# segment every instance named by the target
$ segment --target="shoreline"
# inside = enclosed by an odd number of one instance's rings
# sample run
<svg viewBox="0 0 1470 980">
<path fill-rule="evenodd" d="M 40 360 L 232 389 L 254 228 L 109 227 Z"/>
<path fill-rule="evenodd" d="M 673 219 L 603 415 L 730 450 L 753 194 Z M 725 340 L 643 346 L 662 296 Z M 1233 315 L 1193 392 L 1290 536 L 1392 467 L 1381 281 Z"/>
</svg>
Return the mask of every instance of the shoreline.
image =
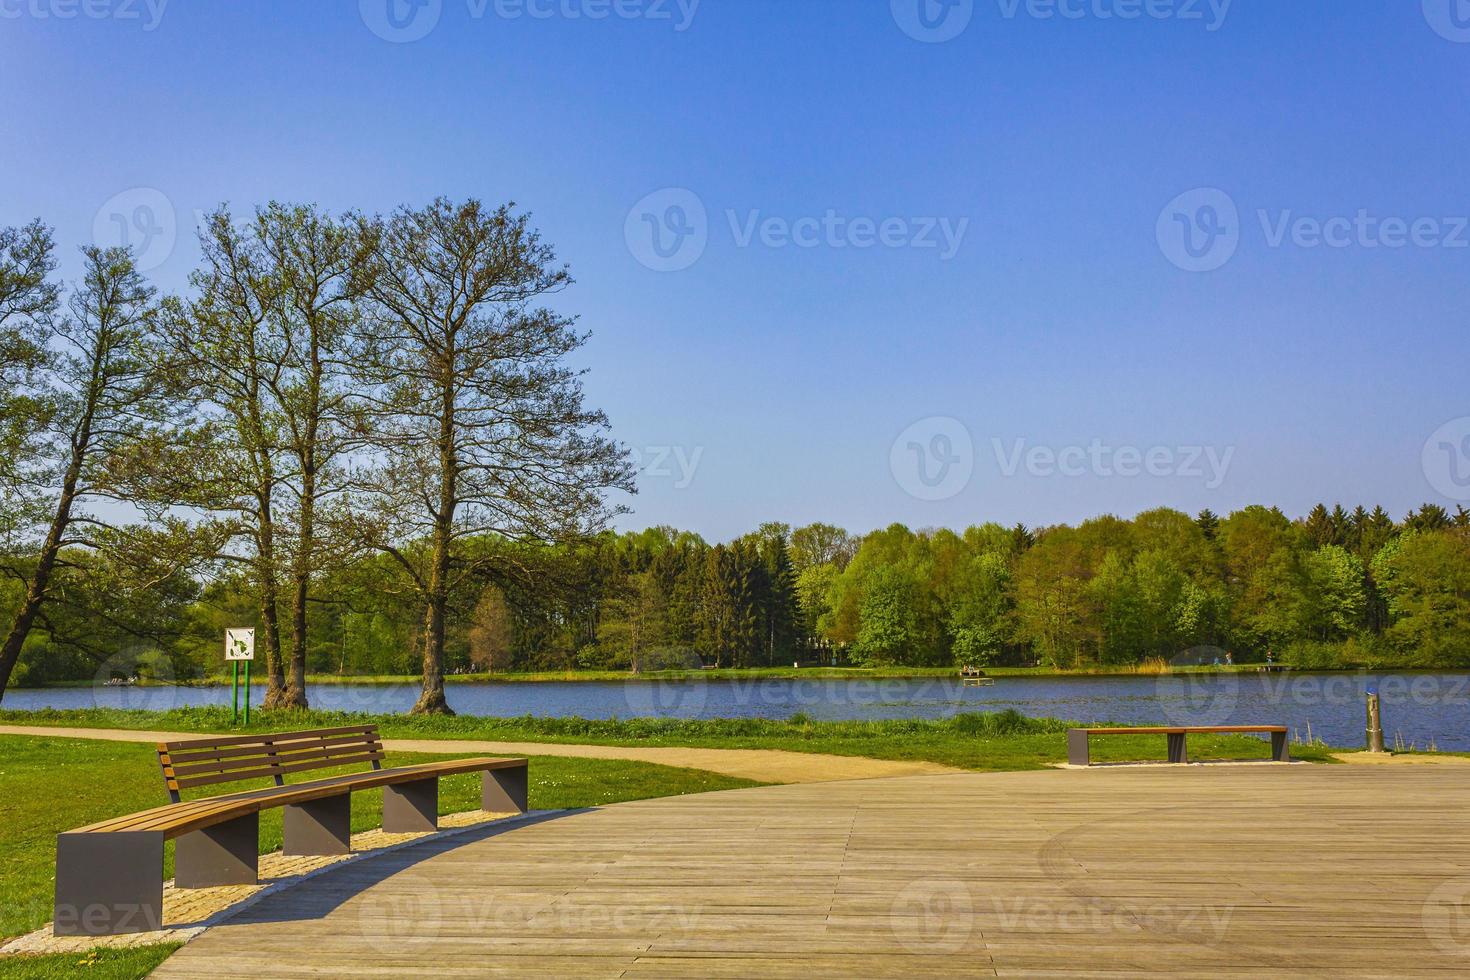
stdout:
<svg viewBox="0 0 1470 980">
<path fill-rule="evenodd" d="M 958 668 L 849 668 L 811 667 L 803 668 L 736 668 L 632 672 L 628 671 L 555 671 L 516 673 L 485 673 L 446 675 L 446 685 L 507 685 L 549 683 L 649 683 L 700 680 L 903 680 L 962 679 Z M 1126 667 L 1067 670 L 1052 668 L 998 667 L 984 668 L 986 678 L 1080 679 L 1204 674 L 1233 675 L 1261 673 L 1266 664 L 1241 664 L 1230 666 L 1181 666 L 1159 671 Z M 58 681 L 38 686 L 11 687 L 10 691 L 38 691 L 97 687 L 144 688 L 230 688 L 230 678 L 216 677 L 198 680 L 168 682 L 148 680 L 122 685 L 100 685 L 88 680 Z M 1470 673 L 1470 668 L 1318 667 L 1297 667 L 1287 664 L 1275 664 L 1272 672 L 1309 675 L 1352 673 L 1405 675 Z M 418 686 L 423 683 L 420 675 L 356 675 L 308 674 L 306 683 L 319 686 Z M 266 687 L 267 681 L 252 676 L 251 689 Z"/>
</svg>

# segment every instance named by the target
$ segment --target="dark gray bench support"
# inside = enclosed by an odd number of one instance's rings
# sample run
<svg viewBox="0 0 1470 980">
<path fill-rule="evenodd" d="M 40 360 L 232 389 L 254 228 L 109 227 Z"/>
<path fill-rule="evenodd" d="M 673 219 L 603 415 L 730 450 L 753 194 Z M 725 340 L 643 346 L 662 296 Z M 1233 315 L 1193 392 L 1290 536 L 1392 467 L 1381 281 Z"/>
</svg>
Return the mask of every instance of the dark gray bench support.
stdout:
<svg viewBox="0 0 1470 980">
<path fill-rule="evenodd" d="M 1089 736 L 1087 730 L 1081 729 L 1069 729 L 1067 734 L 1068 760 L 1070 765 L 1083 767 L 1090 766 Z"/>
<path fill-rule="evenodd" d="M 258 865 L 259 813 L 252 813 L 220 824 L 178 837 L 176 845 L 176 886 L 180 888 L 201 888 L 258 883 Z"/>
<path fill-rule="evenodd" d="M 485 771 L 482 778 L 482 810 L 492 813 L 516 812 L 525 813 L 528 807 L 528 766 Z"/>
<path fill-rule="evenodd" d="M 1271 732 L 1272 760 L 1278 762 L 1292 762 L 1286 732 Z"/>
<path fill-rule="evenodd" d="M 101 936 L 156 931 L 163 927 L 163 882 L 159 871 L 163 861 L 165 837 L 161 832 L 119 832 L 103 834 L 65 833 L 58 836 L 55 887 L 54 934 L 58 936 Z"/>
<path fill-rule="evenodd" d="M 383 830 L 388 833 L 410 833 L 437 831 L 438 790 L 438 777 L 384 787 Z"/>
<path fill-rule="evenodd" d="M 335 856 L 351 854 L 350 828 L 351 808 L 351 795 L 345 793 L 337 796 L 285 807 L 283 815 L 284 830 L 283 853 L 288 856 Z"/>
</svg>

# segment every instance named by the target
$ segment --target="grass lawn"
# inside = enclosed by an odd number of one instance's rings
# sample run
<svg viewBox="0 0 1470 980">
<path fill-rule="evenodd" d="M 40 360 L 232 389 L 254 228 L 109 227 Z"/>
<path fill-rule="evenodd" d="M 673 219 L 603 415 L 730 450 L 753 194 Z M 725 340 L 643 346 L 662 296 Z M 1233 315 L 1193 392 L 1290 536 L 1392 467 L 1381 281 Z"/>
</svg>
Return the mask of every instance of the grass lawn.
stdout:
<svg viewBox="0 0 1470 980">
<path fill-rule="evenodd" d="M 159 944 L 124 950 L 96 949 L 86 954 L 63 954 L 32 957 L 0 957 L 0 980 L 73 980 L 78 977 L 86 977 L 90 980 L 135 980 L 146 976 L 178 948 L 178 944 Z"/>
<path fill-rule="evenodd" d="M 0 735 L 0 825 L 7 829 L 7 845 L 0 853 L 0 938 L 13 938 L 50 921 L 56 836 L 60 832 L 100 820 L 168 803 L 153 748 L 149 745 Z M 529 803 L 533 809 L 565 809 L 640 799 L 759 785 L 750 781 L 704 772 L 629 761 L 536 757 L 530 767 Z M 83 969 L 77 956 L 0 959 L 0 978 L 39 976 L 131 977 L 144 975 L 167 954 L 148 951 L 101 953 L 96 963 Z M 471 811 L 479 806 L 479 776 L 471 774 L 441 780 L 440 813 Z M 352 830 L 367 830 L 380 825 L 382 790 L 352 794 Z M 281 847 L 282 810 L 262 812 L 260 842 L 262 854 Z M 388 762 L 395 765 L 443 759 L 439 756 L 393 753 Z M 216 795 L 247 787 L 223 785 L 198 795 Z M 164 877 L 172 877 L 172 846 L 166 849 Z M 332 775 L 337 769 L 300 775 L 295 781 Z"/>
</svg>

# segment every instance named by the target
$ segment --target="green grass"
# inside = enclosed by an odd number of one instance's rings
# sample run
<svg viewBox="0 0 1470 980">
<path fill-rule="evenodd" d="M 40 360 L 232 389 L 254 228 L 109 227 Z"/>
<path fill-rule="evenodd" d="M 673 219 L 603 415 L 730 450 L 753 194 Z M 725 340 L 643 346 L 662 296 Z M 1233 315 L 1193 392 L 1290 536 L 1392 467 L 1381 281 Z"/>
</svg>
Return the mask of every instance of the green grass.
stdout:
<svg viewBox="0 0 1470 980">
<path fill-rule="evenodd" d="M 7 829 L 6 846 L 0 850 L 0 937 L 15 937 L 50 921 L 56 835 L 61 831 L 167 803 L 153 748 L 149 745 L 0 735 L 0 784 L 6 788 L 0 799 L 0 825 Z M 636 762 L 537 756 L 530 768 L 529 804 L 534 809 L 566 809 L 655 797 L 759 785 L 753 782 L 699 771 Z M 472 774 L 441 780 L 440 813 L 462 812 L 479 808 L 479 777 Z M 352 794 L 352 827 L 355 832 L 380 826 L 382 794 L 380 790 Z M 262 812 L 260 840 L 262 854 L 280 848 L 282 836 L 282 810 Z M 392 765 L 439 760 L 444 757 L 398 753 L 389 756 Z M 172 876 L 172 847 L 166 850 L 164 877 Z M 241 787 L 223 784 L 204 796 L 225 793 Z M 302 779 L 329 776 L 338 769 L 302 774 Z"/>
<path fill-rule="evenodd" d="M 111 949 L 99 948 L 84 954 L 73 953 L 38 956 L 0 958 L 0 980 L 73 980 L 79 976 L 93 980 L 134 980 L 145 977 L 178 948 L 180 944 L 160 944 L 128 949 Z"/>
</svg>

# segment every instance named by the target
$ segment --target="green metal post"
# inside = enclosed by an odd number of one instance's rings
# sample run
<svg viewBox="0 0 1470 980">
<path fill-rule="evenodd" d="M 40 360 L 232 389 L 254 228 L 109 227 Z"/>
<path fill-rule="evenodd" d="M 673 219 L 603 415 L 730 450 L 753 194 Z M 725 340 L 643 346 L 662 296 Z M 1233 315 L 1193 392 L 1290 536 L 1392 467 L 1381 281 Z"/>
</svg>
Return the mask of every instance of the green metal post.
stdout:
<svg viewBox="0 0 1470 980">
<path fill-rule="evenodd" d="M 244 722 L 247 727 L 250 722 L 251 682 L 251 671 L 252 661 L 245 661 L 245 668 L 244 714 Z"/>
<path fill-rule="evenodd" d="M 239 663 L 237 661 L 232 663 L 233 670 L 232 683 L 232 725 L 238 724 L 239 718 Z"/>
</svg>

